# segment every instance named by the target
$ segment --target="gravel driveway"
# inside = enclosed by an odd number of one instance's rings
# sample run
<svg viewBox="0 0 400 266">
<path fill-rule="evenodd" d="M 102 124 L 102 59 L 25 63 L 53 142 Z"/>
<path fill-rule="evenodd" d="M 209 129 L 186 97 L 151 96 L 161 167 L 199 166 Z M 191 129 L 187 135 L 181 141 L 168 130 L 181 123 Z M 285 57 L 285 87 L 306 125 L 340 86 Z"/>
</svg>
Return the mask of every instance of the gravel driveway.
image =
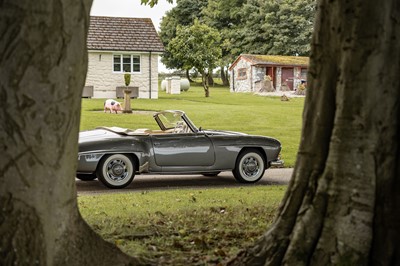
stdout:
<svg viewBox="0 0 400 266">
<path fill-rule="evenodd" d="M 236 182 L 231 172 L 223 172 L 216 177 L 207 177 L 200 175 L 137 175 L 129 186 L 123 189 L 116 189 L 118 190 L 109 189 L 104 186 L 97 180 L 85 182 L 77 179 L 76 183 L 78 194 L 110 193 L 116 193 L 137 192 L 153 190 L 159 190 L 185 188 L 215 188 L 232 187 L 249 186 L 249 184 L 243 184 Z M 250 186 L 275 185 L 287 185 L 293 172 L 293 168 L 273 168 L 267 170 L 261 180 L 254 184 L 250 184 Z"/>
</svg>

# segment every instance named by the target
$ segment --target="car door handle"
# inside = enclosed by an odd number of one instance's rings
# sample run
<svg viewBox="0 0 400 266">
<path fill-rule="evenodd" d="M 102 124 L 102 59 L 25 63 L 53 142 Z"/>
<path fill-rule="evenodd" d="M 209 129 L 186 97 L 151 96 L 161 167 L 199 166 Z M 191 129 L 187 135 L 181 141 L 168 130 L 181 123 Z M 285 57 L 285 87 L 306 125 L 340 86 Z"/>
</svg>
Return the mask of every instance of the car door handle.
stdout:
<svg viewBox="0 0 400 266">
<path fill-rule="evenodd" d="M 153 144 L 155 145 L 153 146 L 160 146 L 162 144 L 158 142 L 157 142 Z"/>
</svg>

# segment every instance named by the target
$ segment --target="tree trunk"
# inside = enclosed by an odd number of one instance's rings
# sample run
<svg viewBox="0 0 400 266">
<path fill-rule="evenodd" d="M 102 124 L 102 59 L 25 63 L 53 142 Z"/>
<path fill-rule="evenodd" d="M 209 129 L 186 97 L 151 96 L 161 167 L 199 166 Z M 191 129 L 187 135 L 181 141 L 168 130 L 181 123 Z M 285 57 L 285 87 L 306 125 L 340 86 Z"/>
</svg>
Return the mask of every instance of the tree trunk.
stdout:
<svg viewBox="0 0 400 266">
<path fill-rule="evenodd" d="M 91 0 L 36 1 L 24 0 L 0 0 L 0 103 L 2 107 L 0 114 L 0 210 L 0 265 L 121 265 L 131 263 L 139 263 L 137 259 L 131 258 L 124 254 L 117 248 L 101 239 L 82 219 L 78 211 L 76 196 L 75 175 L 77 160 L 77 144 L 80 116 L 80 99 L 87 69 L 86 35 L 89 23 L 89 15 Z"/>
<path fill-rule="evenodd" d="M 189 82 L 194 82 L 190 77 L 189 69 L 186 69 L 186 78 L 187 78 Z"/>
<path fill-rule="evenodd" d="M 201 72 L 202 76 L 202 84 L 204 89 L 205 95 L 205 97 L 209 97 L 209 86 L 208 82 L 209 78 L 209 73 L 204 70 Z"/>
<path fill-rule="evenodd" d="M 400 71 L 400 6 L 396 0 L 383 1 L 377 5 L 373 0 L 355 1 L 336 1 L 320 0 L 318 6 L 318 14 L 315 26 L 308 80 L 309 84 L 303 116 L 303 127 L 300 147 L 293 176 L 275 221 L 268 232 L 251 248 L 242 253 L 229 264 L 237 265 L 400 265 L 400 247 L 398 243 L 400 226 L 400 151 L 398 142 L 400 134 L 400 83 L 398 78 Z"/>
<path fill-rule="evenodd" d="M 229 82 L 228 78 L 226 74 L 225 67 L 223 66 L 219 67 L 221 68 L 221 75 L 222 85 L 225 86 L 229 86 Z"/>
<path fill-rule="evenodd" d="M 209 72 L 208 70 L 207 75 L 207 85 L 210 86 L 210 85 L 212 86 L 214 85 L 214 81 L 210 70 Z"/>
</svg>

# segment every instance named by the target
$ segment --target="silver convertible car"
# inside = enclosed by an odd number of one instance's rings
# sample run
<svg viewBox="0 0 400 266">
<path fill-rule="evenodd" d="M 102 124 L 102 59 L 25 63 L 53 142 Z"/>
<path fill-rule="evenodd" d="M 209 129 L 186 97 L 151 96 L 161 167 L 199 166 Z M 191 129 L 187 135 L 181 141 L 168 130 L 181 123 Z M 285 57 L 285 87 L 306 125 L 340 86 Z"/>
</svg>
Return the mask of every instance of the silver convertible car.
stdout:
<svg viewBox="0 0 400 266">
<path fill-rule="evenodd" d="M 206 130 L 195 126 L 183 111 L 162 111 L 154 114 L 154 118 L 160 129 L 156 130 L 142 129 L 130 129 L 115 127 L 101 127 L 93 130 L 80 132 L 79 139 L 79 146 L 77 178 L 86 181 L 93 180 L 97 178 L 106 186 L 110 188 L 122 188 L 129 185 L 136 174 L 150 173 L 155 174 L 201 174 L 207 176 L 216 176 L 222 171 L 232 171 L 236 180 L 243 183 L 254 183 L 261 179 L 266 169 L 272 165 L 280 166 L 284 163 L 278 158 L 281 150 L 281 143 L 274 138 L 259 136 L 254 136 L 236 132 L 213 130 Z"/>
</svg>

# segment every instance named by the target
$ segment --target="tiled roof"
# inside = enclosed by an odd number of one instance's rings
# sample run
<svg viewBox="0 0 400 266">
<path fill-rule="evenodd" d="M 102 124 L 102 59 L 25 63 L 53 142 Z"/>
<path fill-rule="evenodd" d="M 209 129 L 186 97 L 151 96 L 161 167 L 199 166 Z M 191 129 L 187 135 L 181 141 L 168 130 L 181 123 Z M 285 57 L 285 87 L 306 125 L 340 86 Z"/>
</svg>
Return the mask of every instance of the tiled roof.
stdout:
<svg viewBox="0 0 400 266">
<path fill-rule="evenodd" d="M 111 17 L 90 16 L 90 25 L 88 34 L 87 45 L 88 50 L 98 50 L 121 51 L 143 51 L 164 52 L 164 47 L 158 35 L 150 18 L 133 18 Z"/>
</svg>

